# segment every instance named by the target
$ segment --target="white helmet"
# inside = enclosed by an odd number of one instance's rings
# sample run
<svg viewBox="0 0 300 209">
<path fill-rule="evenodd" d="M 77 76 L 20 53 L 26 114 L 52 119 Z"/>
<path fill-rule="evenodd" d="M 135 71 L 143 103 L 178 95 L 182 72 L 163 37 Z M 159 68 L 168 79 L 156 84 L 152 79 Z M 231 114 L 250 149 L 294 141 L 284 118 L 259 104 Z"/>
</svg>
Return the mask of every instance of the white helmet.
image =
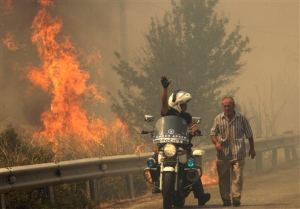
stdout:
<svg viewBox="0 0 300 209">
<path fill-rule="evenodd" d="M 180 104 L 188 103 L 192 98 L 191 94 L 187 92 L 180 90 L 178 90 L 171 94 L 168 100 L 168 103 L 169 107 L 170 107 L 178 111 L 178 112 L 182 112 L 182 110 L 180 106 Z"/>
</svg>

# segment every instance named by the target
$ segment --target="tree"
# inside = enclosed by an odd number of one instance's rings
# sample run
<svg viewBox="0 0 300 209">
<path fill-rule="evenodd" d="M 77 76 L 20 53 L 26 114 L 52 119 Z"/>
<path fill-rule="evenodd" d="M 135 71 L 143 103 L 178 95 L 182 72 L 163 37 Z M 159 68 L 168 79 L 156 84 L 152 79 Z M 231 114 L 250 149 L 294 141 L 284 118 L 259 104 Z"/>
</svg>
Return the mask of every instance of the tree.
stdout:
<svg viewBox="0 0 300 209">
<path fill-rule="evenodd" d="M 193 97 L 191 104 L 189 104 L 189 111 L 193 115 L 197 115 L 203 118 L 205 128 L 209 128 L 213 118 L 219 110 L 219 98 L 221 94 L 220 88 L 226 84 L 236 75 L 240 72 L 242 65 L 240 58 L 242 55 L 250 50 L 248 46 L 249 39 L 240 34 L 241 27 L 237 25 L 234 30 L 228 33 L 225 28 L 229 20 L 225 17 L 219 17 L 214 10 L 218 0 L 181 0 L 180 2 L 176 1 L 172 1 L 172 11 L 166 12 L 162 21 L 152 17 L 149 30 L 146 36 L 147 45 L 142 52 L 134 66 L 121 58 L 117 52 L 118 63 L 113 68 L 119 75 L 124 88 L 120 90 L 118 99 L 114 98 L 112 109 L 124 120 L 133 127 L 140 126 L 142 118 L 145 113 L 158 116 L 160 112 L 160 101 L 161 87 L 159 80 L 162 75 L 166 75 L 173 80 L 172 85 L 172 90 L 180 89 L 184 89 L 191 93 Z"/>
</svg>

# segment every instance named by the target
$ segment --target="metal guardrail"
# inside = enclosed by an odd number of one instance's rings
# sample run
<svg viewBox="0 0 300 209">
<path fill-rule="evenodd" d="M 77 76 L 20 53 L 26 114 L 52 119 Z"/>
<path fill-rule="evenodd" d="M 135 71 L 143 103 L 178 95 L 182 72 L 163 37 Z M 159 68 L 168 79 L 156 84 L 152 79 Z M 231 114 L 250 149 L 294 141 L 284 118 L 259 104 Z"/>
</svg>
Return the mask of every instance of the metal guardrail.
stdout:
<svg viewBox="0 0 300 209">
<path fill-rule="evenodd" d="M 97 158 L 91 158 L 76 160 L 64 161 L 57 163 L 50 163 L 30 165 L 12 167 L 10 168 L 0 168 L 0 194 L 14 190 L 37 188 L 43 186 L 67 183 L 91 179 L 107 175 L 118 175 L 142 171 L 145 166 L 146 159 L 150 156 L 150 153 L 146 154 L 136 155 L 125 155 Z"/>
<path fill-rule="evenodd" d="M 93 199 L 97 199 L 98 194 L 95 188 L 95 183 L 94 179 L 104 176 L 113 175 L 127 175 L 129 188 L 131 198 L 135 198 L 134 190 L 134 186 L 132 174 L 138 172 L 142 173 L 146 163 L 146 159 L 151 156 L 151 152 L 138 155 L 123 155 L 99 158 L 92 158 L 60 162 L 58 163 L 48 163 L 13 167 L 0 169 L 0 190 L 2 207 L 4 204 L 4 193 L 11 191 L 15 191 L 23 189 L 31 189 L 49 186 L 50 188 L 50 201 L 54 203 L 53 185 L 84 181 L 89 180 L 87 186 Z M 297 159 L 297 147 L 300 141 L 298 135 L 286 135 L 262 139 L 257 139 L 255 142 L 256 154 L 256 170 L 261 170 L 263 166 L 263 153 L 267 151 L 272 151 L 272 166 L 276 167 L 278 158 L 277 153 L 278 148 L 285 148 L 285 156 L 286 160 Z M 216 152 L 214 146 L 200 147 L 206 151 L 204 158 L 205 161 L 215 158 Z"/>
<path fill-rule="evenodd" d="M 257 154 L 262 153 L 260 152 L 270 151 L 275 149 L 289 147 L 294 145 L 298 145 L 300 142 L 300 136 L 298 135 L 284 135 L 282 136 L 276 136 L 268 138 L 261 138 L 255 139 L 255 149 Z M 213 145 L 210 145 L 206 146 L 198 147 L 205 150 L 205 158 L 208 158 L 215 157 L 216 153 L 215 149 Z M 248 143 L 246 140 L 246 145 L 248 148 Z"/>
</svg>

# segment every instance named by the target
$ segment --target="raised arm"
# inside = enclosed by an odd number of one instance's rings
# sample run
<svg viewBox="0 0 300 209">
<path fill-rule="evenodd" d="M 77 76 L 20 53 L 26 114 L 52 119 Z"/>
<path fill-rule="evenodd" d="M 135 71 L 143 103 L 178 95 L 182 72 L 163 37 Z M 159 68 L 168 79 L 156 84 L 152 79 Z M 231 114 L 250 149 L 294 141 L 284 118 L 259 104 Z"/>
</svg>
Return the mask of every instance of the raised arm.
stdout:
<svg viewBox="0 0 300 209">
<path fill-rule="evenodd" d="M 171 82 L 171 80 L 170 82 L 166 76 L 162 76 L 161 79 L 161 83 L 163 87 L 162 97 L 162 101 L 161 114 L 163 115 L 167 114 L 168 110 L 168 87 Z"/>
</svg>

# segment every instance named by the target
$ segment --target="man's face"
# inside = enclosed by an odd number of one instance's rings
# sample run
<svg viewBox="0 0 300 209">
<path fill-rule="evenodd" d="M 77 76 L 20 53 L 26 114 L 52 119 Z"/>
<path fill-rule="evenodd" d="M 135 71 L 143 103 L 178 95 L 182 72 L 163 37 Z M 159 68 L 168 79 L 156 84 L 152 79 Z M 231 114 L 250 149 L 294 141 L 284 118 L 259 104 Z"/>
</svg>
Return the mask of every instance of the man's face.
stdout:
<svg viewBox="0 0 300 209">
<path fill-rule="evenodd" d="M 187 104 L 185 103 L 181 104 L 180 105 L 180 106 L 182 110 L 182 112 L 185 112 L 187 109 Z"/>
<path fill-rule="evenodd" d="M 234 103 L 231 99 L 227 98 L 223 100 L 222 103 L 223 110 L 225 115 L 228 116 L 232 116 L 234 113 Z"/>
</svg>

